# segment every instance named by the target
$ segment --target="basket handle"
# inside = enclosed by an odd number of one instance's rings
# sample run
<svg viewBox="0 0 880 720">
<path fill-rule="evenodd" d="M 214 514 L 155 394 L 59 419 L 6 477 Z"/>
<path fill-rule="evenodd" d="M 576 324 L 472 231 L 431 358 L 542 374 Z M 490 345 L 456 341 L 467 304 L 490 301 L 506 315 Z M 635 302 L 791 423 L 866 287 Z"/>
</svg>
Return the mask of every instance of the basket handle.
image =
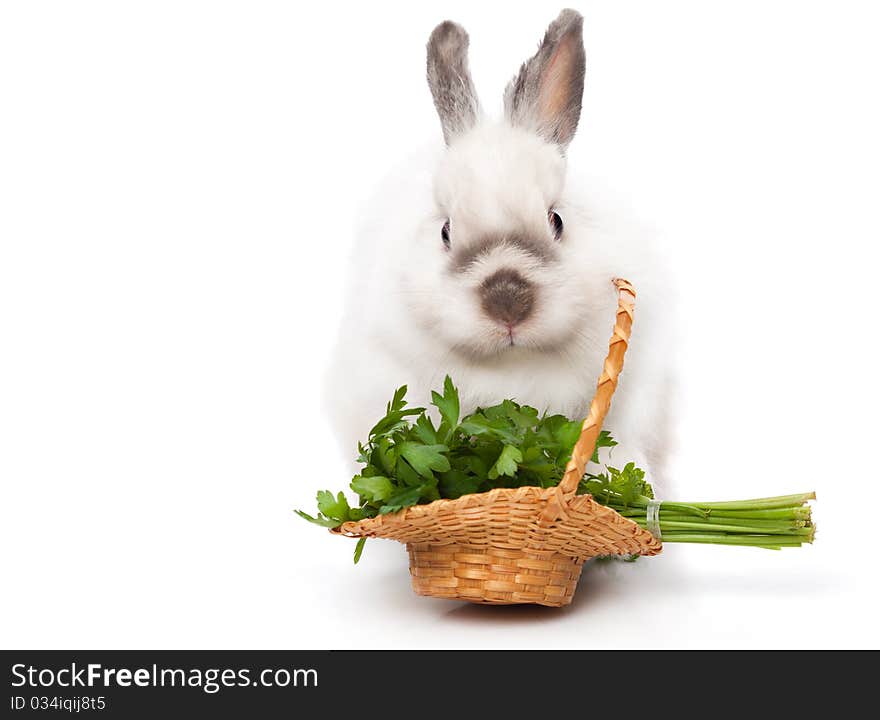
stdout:
<svg viewBox="0 0 880 720">
<path fill-rule="evenodd" d="M 563 506 L 573 497 L 584 474 L 587 463 L 591 460 L 604 419 L 610 407 L 611 399 L 617 385 L 618 377 L 623 368 L 624 358 L 630 336 L 634 312 L 635 290 L 629 282 L 623 279 L 614 279 L 614 284 L 618 290 L 618 305 L 614 330 L 609 343 L 609 349 L 588 414 L 582 425 L 582 429 L 554 498 L 547 503 L 539 522 L 543 525 L 553 522 L 560 516 Z"/>
</svg>

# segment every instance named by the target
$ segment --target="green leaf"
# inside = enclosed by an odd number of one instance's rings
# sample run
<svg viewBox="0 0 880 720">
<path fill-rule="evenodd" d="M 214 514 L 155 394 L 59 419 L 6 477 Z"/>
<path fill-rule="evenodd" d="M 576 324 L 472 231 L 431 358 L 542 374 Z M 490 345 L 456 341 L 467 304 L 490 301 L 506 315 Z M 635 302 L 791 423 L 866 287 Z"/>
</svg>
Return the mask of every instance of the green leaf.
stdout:
<svg viewBox="0 0 880 720">
<path fill-rule="evenodd" d="M 359 508 L 353 508 L 350 510 L 349 517 L 350 520 L 356 522 L 367 517 L 371 517 L 374 515 L 370 514 L 370 509 L 367 507 L 363 507 Z"/>
<path fill-rule="evenodd" d="M 393 398 L 386 406 L 386 415 L 369 431 L 369 437 L 374 440 L 391 434 L 397 430 L 409 427 L 406 417 L 417 416 L 424 412 L 424 408 L 416 408 L 404 409 L 407 403 L 405 397 L 407 390 L 407 386 L 403 385 L 395 391 Z"/>
<path fill-rule="evenodd" d="M 518 464 L 523 458 L 521 451 L 512 445 L 505 445 L 500 455 L 487 474 L 490 479 L 495 479 L 503 475 L 512 477 L 516 475 Z"/>
<path fill-rule="evenodd" d="M 497 457 L 498 452 L 491 453 L 490 462 L 486 462 L 478 454 L 459 454 L 451 458 L 451 463 L 453 466 L 453 471 L 460 471 L 481 479 L 486 479 L 488 469 Z M 469 448 L 468 453 L 474 452 L 477 448 Z"/>
<path fill-rule="evenodd" d="M 561 451 L 569 457 L 581 433 L 582 426 L 582 422 L 578 421 L 566 421 L 559 424 L 553 431 L 553 438 L 559 446 Z M 568 458 L 566 456 L 566 463 Z"/>
<path fill-rule="evenodd" d="M 382 439 L 376 444 L 376 448 L 373 454 L 372 462 L 378 464 L 386 475 L 393 475 L 394 469 L 397 462 L 397 449 L 388 437 Z"/>
<path fill-rule="evenodd" d="M 516 444 L 520 438 L 513 428 L 509 419 L 505 416 L 492 419 L 481 413 L 477 412 L 464 419 L 459 426 L 462 431 L 469 435 L 478 436 L 486 435 L 497 438 L 508 444 Z"/>
<path fill-rule="evenodd" d="M 351 489 L 359 495 L 365 498 L 370 502 L 379 502 L 387 500 L 394 492 L 395 488 L 392 482 L 389 478 L 381 476 L 376 476 L 364 477 L 363 475 L 354 477 L 351 483 Z"/>
<path fill-rule="evenodd" d="M 506 400 L 502 404 L 505 415 L 519 428 L 525 429 L 534 427 L 538 421 L 538 413 L 537 409 L 525 405 L 521 406 L 510 400 Z"/>
<path fill-rule="evenodd" d="M 375 425 L 370 431 L 370 438 L 374 439 L 390 435 L 398 430 L 408 428 L 409 424 L 406 418 L 412 416 L 417 416 L 424 412 L 425 408 L 411 408 L 409 409 L 390 412 Z"/>
<path fill-rule="evenodd" d="M 413 442 L 404 442 L 399 447 L 400 453 L 418 474 L 427 478 L 433 478 L 432 471 L 445 472 L 451 468 L 448 458 L 443 454 L 449 449 L 446 445 L 424 445 Z"/>
<path fill-rule="evenodd" d="M 329 528 L 335 528 L 342 524 L 342 521 L 327 518 L 320 514 L 317 518 L 311 516 L 300 510 L 294 510 L 295 513 L 304 519 L 312 523 Z"/>
<path fill-rule="evenodd" d="M 403 385 L 396 390 L 391 401 L 387 406 L 386 415 L 389 415 L 394 412 L 400 411 L 407 404 L 405 398 L 407 391 L 407 385 Z"/>
<path fill-rule="evenodd" d="M 549 487 L 557 484 L 561 479 L 561 471 L 557 463 L 550 461 L 541 448 L 535 445 L 527 448 L 523 450 L 523 458 L 519 465 L 520 472 L 524 471 L 532 474 L 535 479 L 535 484 L 545 487 Z"/>
<path fill-rule="evenodd" d="M 417 437 L 426 445 L 432 445 L 437 443 L 437 430 L 435 429 L 431 420 L 427 415 L 424 414 L 419 416 L 413 429 Z"/>
<path fill-rule="evenodd" d="M 481 414 L 491 421 L 502 420 L 509 420 L 504 402 L 478 410 L 476 414 Z"/>
<path fill-rule="evenodd" d="M 317 494 L 317 503 L 319 511 L 327 517 L 337 520 L 341 523 L 347 521 L 349 518 L 350 507 L 343 493 L 339 492 L 335 499 L 331 492 L 327 491 L 319 491 Z"/>
<path fill-rule="evenodd" d="M 643 496 L 643 491 L 646 484 L 644 481 L 645 471 L 635 467 L 634 463 L 630 462 L 617 474 L 616 483 L 618 486 L 618 491 L 625 506 L 627 506 L 637 499 Z M 610 473 L 614 468 L 609 468 Z M 615 485 L 615 479 L 611 482 Z"/>
<path fill-rule="evenodd" d="M 441 424 L 442 436 L 448 441 L 450 434 L 455 430 L 458 425 L 460 410 L 460 404 L 458 392 L 449 375 L 446 375 L 444 382 L 444 391 L 442 395 L 432 390 L 432 404 L 436 406 L 441 414 L 442 422 Z"/>
<path fill-rule="evenodd" d="M 367 537 L 361 537 L 358 541 L 355 548 L 353 558 L 354 564 L 357 564 L 361 558 Z"/>
<path fill-rule="evenodd" d="M 404 508 L 417 504 L 422 497 L 425 490 L 425 486 L 416 486 L 418 487 L 407 488 L 397 493 L 388 499 L 387 503 L 379 509 L 379 514 L 386 514 L 399 511 Z"/>
<path fill-rule="evenodd" d="M 595 449 L 592 458 L 592 462 L 597 463 L 599 462 L 599 450 L 606 447 L 610 448 L 615 446 L 618 444 L 612 437 L 608 431 L 602 430 L 598 436 Z"/>
<path fill-rule="evenodd" d="M 440 477 L 438 484 L 439 494 L 444 498 L 455 499 L 463 495 L 477 492 L 481 483 L 481 478 L 467 473 L 461 470 L 451 470 Z"/>
<path fill-rule="evenodd" d="M 653 497 L 653 491 L 650 485 L 644 480 L 645 472 L 630 462 L 621 470 L 610 466 L 606 468 L 607 473 L 596 475 L 587 475 L 580 485 L 582 490 L 591 494 L 600 502 L 608 503 L 613 501 L 626 507 L 640 499 Z"/>
<path fill-rule="evenodd" d="M 421 485 L 424 479 L 418 474 L 406 460 L 401 457 L 397 462 L 394 475 L 403 485 L 412 487 Z"/>
</svg>

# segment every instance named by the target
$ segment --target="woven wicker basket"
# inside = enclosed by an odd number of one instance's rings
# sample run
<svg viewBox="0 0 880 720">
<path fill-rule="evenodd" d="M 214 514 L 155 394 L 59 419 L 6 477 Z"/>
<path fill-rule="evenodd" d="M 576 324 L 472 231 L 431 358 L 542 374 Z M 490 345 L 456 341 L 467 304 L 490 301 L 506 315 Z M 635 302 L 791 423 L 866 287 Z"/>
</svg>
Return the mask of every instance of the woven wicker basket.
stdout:
<svg viewBox="0 0 880 720">
<path fill-rule="evenodd" d="M 532 487 L 507 488 L 414 506 L 394 513 L 346 523 L 330 532 L 351 537 L 384 537 L 407 543 L 414 592 L 423 595 L 491 604 L 535 604 L 561 607 L 571 602 L 584 562 L 593 556 L 615 554 L 657 555 L 662 543 L 637 524 L 593 500 L 590 495 L 575 495 L 591 456 L 620 374 L 631 330 L 635 296 L 632 286 L 624 280 L 615 280 L 619 295 L 615 326 L 608 353 L 589 412 L 560 484 L 551 488 Z"/>
</svg>

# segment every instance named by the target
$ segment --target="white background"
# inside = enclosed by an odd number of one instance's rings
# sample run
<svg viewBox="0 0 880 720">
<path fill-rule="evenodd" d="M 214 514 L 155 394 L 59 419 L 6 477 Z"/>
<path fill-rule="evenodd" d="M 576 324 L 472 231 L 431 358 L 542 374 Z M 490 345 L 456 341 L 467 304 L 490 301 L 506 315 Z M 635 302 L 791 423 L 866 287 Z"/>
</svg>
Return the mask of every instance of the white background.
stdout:
<svg viewBox="0 0 880 720">
<path fill-rule="evenodd" d="M 434 23 L 451 16 L 471 31 L 473 75 L 487 107 L 498 107 L 503 86 L 561 8 L 556 2 L 498 3 L 8 2 L 0 10 L 0 475 L 2 482 L 0 636 L 5 647 L 878 647 L 876 558 L 878 513 L 876 298 L 880 145 L 878 12 L 870 2 L 582 2 L 589 73 L 579 136 L 571 147 L 572 167 L 602 178 L 657 228 L 662 246 L 676 267 L 685 314 L 682 353 L 685 401 L 676 419 L 681 443 L 674 466 L 678 499 L 740 498 L 816 489 L 819 538 L 813 547 L 781 551 L 670 545 L 659 558 L 588 569 L 569 609 L 489 608 L 416 597 L 410 590 L 404 548 L 392 542 L 369 542 L 360 566 L 351 565 L 352 541 L 335 538 L 293 516 L 294 507 L 312 508 L 316 489 L 345 487 L 349 478 L 321 409 L 320 383 L 340 313 L 355 211 L 393 159 L 440 131 L 424 80 L 424 43 Z"/>
</svg>

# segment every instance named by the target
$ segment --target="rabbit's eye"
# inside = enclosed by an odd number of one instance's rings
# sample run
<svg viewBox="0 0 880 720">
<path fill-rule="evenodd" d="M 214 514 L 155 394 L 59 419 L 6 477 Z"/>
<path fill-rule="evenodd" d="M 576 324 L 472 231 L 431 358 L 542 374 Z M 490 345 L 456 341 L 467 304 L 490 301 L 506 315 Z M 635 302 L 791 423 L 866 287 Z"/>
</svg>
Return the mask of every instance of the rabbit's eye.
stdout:
<svg viewBox="0 0 880 720">
<path fill-rule="evenodd" d="M 441 236 L 444 246 L 449 250 L 450 244 L 450 221 L 447 219 L 442 228 L 441 232 Z"/>
<path fill-rule="evenodd" d="M 563 230 L 563 223 L 559 214 L 552 210 L 548 212 L 548 219 L 551 230 L 556 240 L 560 240 Z"/>
</svg>

